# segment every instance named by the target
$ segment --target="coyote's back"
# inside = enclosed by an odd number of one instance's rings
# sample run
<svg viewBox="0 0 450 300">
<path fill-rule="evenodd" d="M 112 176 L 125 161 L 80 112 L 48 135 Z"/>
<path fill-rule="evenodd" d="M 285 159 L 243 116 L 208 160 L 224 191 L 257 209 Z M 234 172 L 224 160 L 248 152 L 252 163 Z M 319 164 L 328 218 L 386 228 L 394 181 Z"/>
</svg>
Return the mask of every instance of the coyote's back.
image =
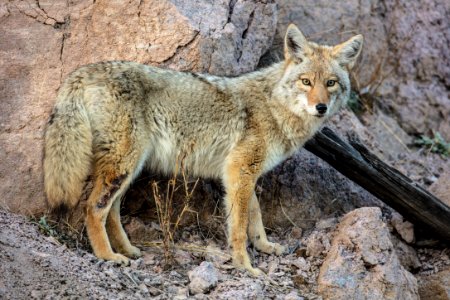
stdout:
<svg viewBox="0 0 450 300">
<path fill-rule="evenodd" d="M 110 161 L 120 160 L 121 169 L 118 175 L 130 174 L 133 179 L 145 165 L 153 171 L 169 174 L 174 170 L 178 157 L 183 157 L 183 163 L 190 170 L 190 174 L 211 177 L 219 177 L 224 159 L 234 143 L 239 139 L 240 131 L 244 125 L 240 110 L 241 104 L 233 99 L 220 84 L 214 86 L 199 75 L 188 73 L 182 73 L 150 67 L 131 62 L 104 62 L 83 67 L 70 74 L 60 89 L 56 103 L 46 130 L 44 167 L 45 177 L 45 188 L 50 208 L 66 207 L 70 208 L 76 205 L 81 195 L 84 181 L 91 171 L 107 174 L 116 173 L 117 166 L 112 167 Z M 225 107 L 225 113 L 216 114 Z"/>
</svg>

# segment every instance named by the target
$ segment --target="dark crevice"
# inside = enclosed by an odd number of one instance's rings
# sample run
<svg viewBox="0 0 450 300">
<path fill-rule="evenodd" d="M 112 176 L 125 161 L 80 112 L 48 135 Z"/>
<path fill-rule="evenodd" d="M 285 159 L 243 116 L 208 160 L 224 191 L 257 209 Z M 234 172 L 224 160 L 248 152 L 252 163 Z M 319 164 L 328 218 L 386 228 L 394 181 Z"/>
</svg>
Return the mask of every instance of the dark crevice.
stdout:
<svg viewBox="0 0 450 300">
<path fill-rule="evenodd" d="M 186 43 L 178 46 L 173 55 L 172 55 L 168 58 L 161 62 L 161 64 L 163 64 L 169 62 L 171 60 L 179 53 L 180 49 L 187 47 L 193 43 L 196 39 L 200 32 L 199 31 L 195 31 L 195 33 L 191 40 L 190 40 Z"/>
<path fill-rule="evenodd" d="M 53 20 L 56 23 L 52 24 L 54 25 L 45 23 L 46 19 L 42 21 L 38 19 L 38 16 L 34 16 L 30 14 L 25 11 L 18 9 L 19 12 L 28 17 L 33 19 L 39 23 L 43 24 L 44 25 L 51 26 L 55 29 L 61 29 L 66 27 L 70 21 L 69 16 L 66 16 L 64 21 L 62 22 L 58 21 L 54 18 L 49 16 L 45 10 L 41 8 L 39 1 L 36 1 L 36 6 L 40 9 L 39 14 L 44 16 L 45 18 Z"/>
<path fill-rule="evenodd" d="M 138 13 L 137 14 L 138 18 L 140 18 L 141 12 L 141 6 L 143 2 L 143 0 L 140 0 L 138 6 Z"/>
<path fill-rule="evenodd" d="M 234 9 L 235 3 L 236 5 L 237 0 L 230 0 L 229 6 L 228 15 L 227 21 L 225 25 L 229 23 L 231 23 L 231 19 Z"/>
<path fill-rule="evenodd" d="M 248 22 L 246 27 L 242 34 L 241 43 L 238 56 L 237 58 L 237 62 L 239 63 L 243 53 L 243 45 L 244 41 L 247 37 L 249 28 L 251 27 L 254 20 L 254 16 L 256 8 L 250 13 Z"/>
<path fill-rule="evenodd" d="M 64 33 L 62 37 L 62 39 L 60 51 L 60 60 L 62 63 L 63 59 L 63 55 L 64 47 L 65 40 L 68 36 L 68 34 Z"/>
<path fill-rule="evenodd" d="M 243 40 L 246 39 L 248 31 L 252 24 L 254 19 L 255 10 L 253 10 L 250 15 L 249 17 L 249 21 L 248 21 L 246 29 L 243 31 L 242 38 Z"/>
</svg>

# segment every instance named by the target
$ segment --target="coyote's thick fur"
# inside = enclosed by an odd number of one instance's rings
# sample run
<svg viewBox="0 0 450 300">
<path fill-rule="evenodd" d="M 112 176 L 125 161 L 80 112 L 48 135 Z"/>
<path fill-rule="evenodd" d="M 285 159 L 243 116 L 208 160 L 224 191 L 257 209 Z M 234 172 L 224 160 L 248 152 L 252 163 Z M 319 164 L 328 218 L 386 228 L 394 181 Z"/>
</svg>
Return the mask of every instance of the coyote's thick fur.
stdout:
<svg viewBox="0 0 450 300">
<path fill-rule="evenodd" d="M 270 67 L 234 78 L 229 78 L 167 70 L 131 62 L 103 62 L 84 66 L 71 73 L 62 85 L 46 131 L 44 168 L 46 195 L 51 208 L 72 208 L 78 204 L 87 175 L 93 174 L 94 186 L 87 203 L 86 220 L 87 232 L 95 255 L 103 259 L 128 263 L 128 257 L 140 256 L 139 249 L 131 245 L 122 227 L 119 214 L 121 197 L 143 168 L 171 175 L 180 154 L 184 157 L 183 165 L 191 176 L 219 178 L 226 190 L 225 204 L 233 264 L 256 275 L 261 271 L 252 267 L 246 248 L 247 237 L 259 251 L 280 255 L 284 250 L 283 246 L 268 241 L 262 222 L 260 208 L 254 189 L 257 178 L 273 168 L 300 148 L 318 129 L 323 122 L 346 102 L 350 91 L 349 71 L 353 66 L 362 48 L 363 39 L 360 34 L 334 47 L 308 42 L 296 26 L 290 25 L 285 36 L 285 60 Z"/>
</svg>

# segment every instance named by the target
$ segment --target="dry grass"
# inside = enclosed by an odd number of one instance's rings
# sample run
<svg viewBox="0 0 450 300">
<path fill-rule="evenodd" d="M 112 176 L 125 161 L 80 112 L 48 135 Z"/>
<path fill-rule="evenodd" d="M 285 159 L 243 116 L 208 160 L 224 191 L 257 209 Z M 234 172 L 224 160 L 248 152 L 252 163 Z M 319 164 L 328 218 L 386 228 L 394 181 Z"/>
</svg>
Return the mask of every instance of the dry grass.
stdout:
<svg viewBox="0 0 450 300">
<path fill-rule="evenodd" d="M 165 193 L 161 193 L 159 184 L 156 180 L 151 183 L 153 194 L 155 201 L 158 218 L 159 223 L 163 237 L 162 242 L 166 264 L 170 264 L 173 262 L 174 244 L 174 236 L 178 228 L 183 217 L 187 212 L 196 213 L 190 206 L 193 193 L 199 181 L 199 179 L 192 183 L 188 181 L 186 171 L 184 167 L 184 157 L 178 158 L 172 178 L 168 181 Z M 184 194 L 182 207 L 181 211 L 174 209 L 174 194 L 182 188 Z M 177 179 L 180 174 L 181 176 L 181 180 Z"/>
</svg>

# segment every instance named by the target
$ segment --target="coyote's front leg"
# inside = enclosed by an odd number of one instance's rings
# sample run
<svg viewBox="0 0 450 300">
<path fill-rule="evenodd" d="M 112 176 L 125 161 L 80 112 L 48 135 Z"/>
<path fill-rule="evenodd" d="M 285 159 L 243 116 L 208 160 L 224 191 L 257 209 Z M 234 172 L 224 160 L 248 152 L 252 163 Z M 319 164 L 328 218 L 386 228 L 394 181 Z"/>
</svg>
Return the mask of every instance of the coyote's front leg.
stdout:
<svg viewBox="0 0 450 300">
<path fill-rule="evenodd" d="M 259 160 L 255 160 L 254 153 L 249 153 L 248 149 L 245 151 L 236 153 L 230 158 L 226 168 L 224 179 L 224 183 L 226 191 L 225 203 L 227 218 L 229 244 L 232 246 L 232 252 L 233 264 L 238 268 L 242 268 L 247 270 L 252 274 L 257 276 L 263 272 L 257 268 L 253 268 L 246 248 L 247 244 L 247 234 L 249 215 L 249 205 L 253 194 L 256 181 L 260 172 Z"/>
<path fill-rule="evenodd" d="M 259 202 L 257 198 L 255 193 L 253 192 L 250 203 L 249 216 L 249 223 L 248 232 L 249 238 L 252 243 L 256 249 L 265 253 L 270 254 L 275 253 L 276 255 L 280 255 L 285 251 L 285 247 L 279 244 L 268 241 L 266 233 L 263 225 L 260 207 Z"/>
</svg>

